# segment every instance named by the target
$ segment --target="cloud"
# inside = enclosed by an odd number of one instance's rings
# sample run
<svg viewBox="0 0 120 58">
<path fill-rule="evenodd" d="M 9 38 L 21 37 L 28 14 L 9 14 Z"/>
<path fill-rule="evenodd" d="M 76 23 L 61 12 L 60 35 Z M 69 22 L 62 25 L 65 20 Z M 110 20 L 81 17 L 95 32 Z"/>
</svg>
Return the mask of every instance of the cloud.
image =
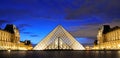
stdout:
<svg viewBox="0 0 120 58">
<path fill-rule="evenodd" d="M 91 18 L 93 16 L 99 16 L 105 18 L 110 18 L 108 17 L 113 18 L 117 18 L 115 17 L 120 18 L 119 16 L 120 14 L 120 10 L 119 12 L 120 8 L 119 5 L 120 7 L 120 2 L 119 4 L 120 0 L 108 0 L 110 1 L 106 0 L 86 0 L 79 6 L 80 7 L 73 10 L 72 8 L 68 8 L 66 13 L 67 13 L 66 17 L 65 18 L 69 20 L 70 19 L 78 19 Z M 72 2 L 74 3 L 77 1 Z"/>
<path fill-rule="evenodd" d="M 31 37 L 34 37 L 36 36 L 32 35 L 34 36 L 31 35 L 33 34 L 35 33 L 29 31 L 27 30 L 33 26 L 29 24 L 20 24 L 17 26 L 20 32 L 20 33 L 25 34 Z"/>
<path fill-rule="evenodd" d="M 11 23 L 16 22 L 14 21 L 1 18 L 0 19 L 0 27 L 2 27 L 2 28 L 7 24 L 13 24 Z"/>
<path fill-rule="evenodd" d="M 54 0 L 50 1 L 52 0 L 3 0 L 5 1 L 0 1 L 0 6 L 1 4 L 0 11 L 0 16 L 9 17 L 19 18 L 23 18 L 24 16 L 24 18 L 28 17 L 32 18 L 30 17 L 35 18 L 41 18 L 52 19 L 56 19 L 54 18 L 58 19 L 62 17 L 63 17 L 64 13 L 65 15 L 64 9 L 67 7 L 71 6 L 71 2 L 73 1 L 65 0 L 56 0 L 58 1 Z"/>
<path fill-rule="evenodd" d="M 19 24 L 18 27 L 20 31 L 20 33 L 24 34 L 31 37 L 38 37 L 40 36 L 33 33 L 35 32 L 26 31 L 27 29 L 32 27 L 32 25 L 28 24 Z"/>
<path fill-rule="evenodd" d="M 25 31 L 21 32 L 21 33 L 31 37 L 39 37 L 39 35 L 32 33 L 34 32 L 28 32 Z"/>
<path fill-rule="evenodd" d="M 110 25 L 111 29 L 112 28 L 116 26 L 120 26 L 120 19 L 112 19 L 114 20 L 110 22 L 100 23 L 92 23 L 94 24 L 90 23 L 86 23 L 81 25 L 76 26 L 72 26 L 68 27 L 69 29 L 69 31 L 74 37 L 79 38 L 84 38 L 93 39 L 97 39 L 98 29 L 103 25 Z"/>
<path fill-rule="evenodd" d="M 32 33 L 34 32 L 28 32 L 24 31 L 20 33 L 27 35 L 31 37 L 39 37 L 39 35 Z"/>
<path fill-rule="evenodd" d="M 24 34 L 32 34 L 32 32 L 21 32 Z"/>
<path fill-rule="evenodd" d="M 0 8 L 0 17 L 4 17 L 17 18 L 23 17 L 29 14 L 30 13 L 29 10 L 23 9 L 12 8 L 8 8 L 6 9 L 2 8 L 1 10 Z"/>
<path fill-rule="evenodd" d="M 30 17 L 39 18 L 54 19 L 54 18 L 58 19 L 64 16 L 65 14 L 65 19 L 78 19 L 89 18 L 95 15 L 96 16 L 100 16 L 106 18 L 106 17 L 110 17 L 114 18 L 115 17 L 119 17 L 120 11 L 119 12 L 120 8 L 119 6 L 120 6 L 119 2 L 120 2 L 119 0 L 108 0 L 110 1 L 106 0 L 72 0 L 74 1 L 68 0 L 59 0 L 61 1 L 57 0 L 58 1 L 54 0 L 27 0 L 23 1 L 19 0 L 8 0 L 4 1 L 0 1 L 1 8 L 0 9 L 0 16 L 11 17 L 17 18 L 15 17 L 21 18 L 26 17 L 24 18 Z M 6 2 L 7 1 L 9 2 Z"/>
<path fill-rule="evenodd" d="M 24 34 L 24 31 L 29 27 L 32 27 L 32 25 L 28 24 L 21 24 L 17 25 L 17 26 L 21 33 L 22 31 Z M 29 32 L 25 32 L 26 33 L 30 33 Z"/>
<path fill-rule="evenodd" d="M 113 19 L 112 22 L 105 23 L 106 25 L 110 25 L 111 27 L 120 26 L 120 19 Z"/>
<path fill-rule="evenodd" d="M 19 28 L 31 27 L 31 25 L 29 24 L 19 24 L 18 27 Z"/>
<path fill-rule="evenodd" d="M 0 26 L 4 25 L 2 24 L 10 23 L 12 21 L 5 20 L 1 19 L 3 20 L 0 19 Z"/>
<path fill-rule="evenodd" d="M 80 37 L 85 38 L 96 38 L 98 29 L 99 27 L 99 25 L 86 25 L 82 26 L 74 26 L 68 27 L 71 29 L 70 33 L 75 37 L 78 38 L 82 38 Z M 74 30 L 72 30 L 72 29 L 73 29 Z"/>
<path fill-rule="evenodd" d="M 39 37 L 39 35 L 33 34 L 29 36 L 33 37 Z"/>
<path fill-rule="evenodd" d="M 54 7 L 55 4 L 58 2 L 60 1 L 54 1 L 46 0 L 47 1 L 41 0 L 28 0 L 22 1 L 24 0 L 20 1 L 22 0 L 12 0 L 8 1 L 10 0 L 6 0 L 4 1 L 0 1 L 0 6 L 1 4 L 0 11 L 0 17 L 6 17 L 21 18 L 28 18 L 26 17 L 32 18 L 30 17 L 37 18 L 47 18 L 48 19 L 56 17 L 57 16 L 52 16 L 54 15 L 58 15 L 54 13 L 57 13 L 55 11 L 59 12 L 60 13 L 62 13 L 57 10 L 59 9 L 56 9 L 57 6 Z M 52 5 L 50 4 L 53 4 L 53 7 Z M 53 3 L 55 2 L 56 2 L 56 3 Z"/>
<path fill-rule="evenodd" d="M 39 37 L 39 35 L 37 35 L 32 32 L 22 32 L 22 33 L 27 35 L 31 37 Z"/>
</svg>

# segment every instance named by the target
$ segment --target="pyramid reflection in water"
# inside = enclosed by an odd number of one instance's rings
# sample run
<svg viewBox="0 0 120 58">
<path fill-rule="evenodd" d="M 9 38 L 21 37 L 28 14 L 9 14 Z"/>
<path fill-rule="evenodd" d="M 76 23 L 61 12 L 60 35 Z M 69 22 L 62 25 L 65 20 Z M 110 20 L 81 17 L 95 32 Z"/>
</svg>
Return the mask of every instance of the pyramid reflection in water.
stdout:
<svg viewBox="0 0 120 58">
<path fill-rule="evenodd" d="M 65 30 L 62 26 L 58 25 L 51 33 L 40 42 L 34 47 L 34 50 L 84 50 L 85 49 L 78 41 L 74 39 L 74 37 Z"/>
</svg>

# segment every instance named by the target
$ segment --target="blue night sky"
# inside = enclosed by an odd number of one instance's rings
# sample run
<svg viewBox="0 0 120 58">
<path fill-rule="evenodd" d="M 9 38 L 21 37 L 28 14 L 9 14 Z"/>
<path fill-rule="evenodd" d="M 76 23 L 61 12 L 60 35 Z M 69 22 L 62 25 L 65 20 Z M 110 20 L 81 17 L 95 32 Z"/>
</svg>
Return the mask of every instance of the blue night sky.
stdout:
<svg viewBox="0 0 120 58">
<path fill-rule="evenodd" d="M 15 24 L 20 31 L 21 41 L 28 40 L 32 40 L 30 41 L 34 44 L 36 44 L 40 41 L 52 31 L 56 26 L 60 24 L 61 25 L 68 31 L 80 42 L 85 45 L 92 44 L 96 38 L 98 29 L 101 25 L 106 24 L 108 24 L 112 26 L 110 27 L 116 26 L 120 26 L 120 0 L 0 0 L 0 26 L 2 29 L 4 28 L 6 24 Z"/>
</svg>

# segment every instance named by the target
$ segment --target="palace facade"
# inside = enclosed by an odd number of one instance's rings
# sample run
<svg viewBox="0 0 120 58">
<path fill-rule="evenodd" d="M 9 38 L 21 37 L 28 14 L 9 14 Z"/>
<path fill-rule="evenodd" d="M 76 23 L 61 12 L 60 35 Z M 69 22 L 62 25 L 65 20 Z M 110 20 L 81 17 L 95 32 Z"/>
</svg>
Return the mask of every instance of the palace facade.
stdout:
<svg viewBox="0 0 120 58">
<path fill-rule="evenodd" d="M 95 43 L 94 46 L 93 50 L 94 49 L 120 49 L 120 27 L 116 26 L 112 28 L 111 29 L 109 25 L 103 25 L 100 29 L 99 27 L 98 35 L 97 36 L 97 40 L 93 43 Z"/>
<path fill-rule="evenodd" d="M 26 40 L 22 42 L 20 40 L 20 36 L 19 31 L 16 27 L 15 25 L 11 24 L 7 24 L 5 28 L 4 29 L 0 29 L 0 50 L 10 50 L 8 49 L 13 50 L 31 50 L 33 48 L 32 45 L 31 45 L 29 40 Z"/>
</svg>

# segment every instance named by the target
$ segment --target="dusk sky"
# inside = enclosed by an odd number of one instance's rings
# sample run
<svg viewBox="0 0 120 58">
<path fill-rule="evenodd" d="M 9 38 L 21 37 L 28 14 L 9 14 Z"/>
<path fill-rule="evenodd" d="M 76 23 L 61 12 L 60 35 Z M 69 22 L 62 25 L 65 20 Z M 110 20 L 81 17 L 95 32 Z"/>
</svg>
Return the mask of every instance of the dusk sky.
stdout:
<svg viewBox="0 0 120 58">
<path fill-rule="evenodd" d="M 120 0 L 0 0 L 0 26 L 2 29 L 4 28 L 6 24 L 12 24 L 16 25 L 20 32 L 21 40 L 21 41 L 28 40 L 32 40 L 30 41 L 34 44 L 36 44 L 46 37 L 57 25 L 61 25 L 69 32 L 81 43 L 85 45 L 88 44 L 93 44 L 94 40 L 96 39 L 97 33 L 99 27 L 104 24 L 108 24 L 112 27 L 116 26 L 120 26 Z"/>
</svg>

